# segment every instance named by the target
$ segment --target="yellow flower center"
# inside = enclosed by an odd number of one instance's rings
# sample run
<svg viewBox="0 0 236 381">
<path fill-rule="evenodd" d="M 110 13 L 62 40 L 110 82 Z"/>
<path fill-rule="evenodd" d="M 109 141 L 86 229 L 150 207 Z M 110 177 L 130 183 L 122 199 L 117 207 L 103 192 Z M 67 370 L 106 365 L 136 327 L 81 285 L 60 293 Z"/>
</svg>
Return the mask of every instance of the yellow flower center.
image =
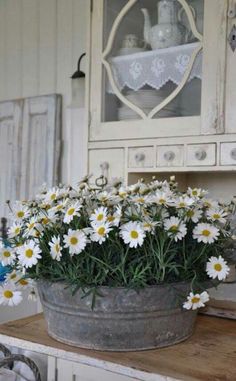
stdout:
<svg viewBox="0 0 236 381">
<path fill-rule="evenodd" d="M 183 202 L 180 202 L 179 204 L 179 208 L 180 206 L 181 208 L 186 206 L 187 205 Z"/>
<path fill-rule="evenodd" d="M 191 299 L 191 300 L 193 304 L 195 304 L 199 302 L 200 300 L 200 298 L 195 296 Z"/>
<path fill-rule="evenodd" d="M 214 269 L 218 272 L 220 272 L 222 269 L 222 265 L 219 263 L 218 263 L 214 265 Z"/>
<path fill-rule="evenodd" d="M 104 227 L 100 227 L 97 232 L 98 232 L 99 235 L 104 236 L 105 232 L 105 228 Z"/>
<path fill-rule="evenodd" d="M 179 232 L 178 231 L 178 226 L 176 225 L 174 225 L 170 227 L 169 231 L 173 233 Z"/>
<path fill-rule="evenodd" d="M 159 203 L 161 204 L 165 204 L 166 202 L 166 200 L 162 198 L 160 198 Z"/>
<path fill-rule="evenodd" d="M 78 241 L 77 237 L 72 237 L 70 238 L 70 242 L 72 245 L 76 245 L 78 242 Z"/>
<path fill-rule="evenodd" d="M 189 210 L 187 213 L 187 217 L 191 217 L 190 218 L 194 216 L 194 211 L 193 210 Z"/>
<path fill-rule="evenodd" d="M 5 298 L 10 299 L 13 297 L 13 292 L 9 290 L 5 290 L 4 293 Z"/>
<path fill-rule="evenodd" d="M 100 214 L 97 215 L 97 221 L 99 221 L 103 220 L 104 216 L 101 212 Z"/>
<path fill-rule="evenodd" d="M 28 281 L 27 281 L 24 279 L 20 279 L 19 282 L 20 285 L 24 286 L 28 285 Z"/>
<path fill-rule="evenodd" d="M 126 192 L 119 192 L 119 196 L 121 197 L 125 197 L 126 196 Z"/>
<path fill-rule="evenodd" d="M 221 216 L 218 214 L 213 214 L 213 218 L 215 219 L 219 219 Z"/>
<path fill-rule="evenodd" d="M 3 254 L 4 257 L 9 258 L 11 255 L 12 254 L 8 251 L 4 251 Z"/>
<path fill-rule="evenodd" d="M 56 252 L 59 253 L 60 249 L 60 248 L 59 244 L 56 244 L 55 247 Z"/>
<path fill-rule="evenodd" d="M 70 216 L 74 214 L 75 210 L 75 208 L 70 208 L 67 213 L 69 214 L 67 215 L 71 215 Z"/>
<path fill-rule="evenodd" d="M 18 227 L 16 228 L 15 229 L 15 234 L 19 234 L 20 232 L 20 228 Z"/>
<path fill-rule="evenodd" d="M 36 223 L 32 223 L 28 225 L 28 227 L 30 230 L 34 228 L 35 224 Z"/>
<path fill-rule="evenodd" d="M 17 211 L 17 217 L 19 218 L 23 218 L 24 216 L 24 212 L 23 211 L 19 211 L 18 213 Z"/>
<path fill-rule="evenodd" d="M 28 258 L 32 258 L 33 254 L 33 250 L 31 249 L 27 249 L 25 252 L 25 256 Z"/>
<path fill-rule="evenodd" d="M 110 217 L 109 215 L 107 219 L 109 222 L 113 222 L 115 219 L 115 217 L 110 215 Z"/>
<path fill-rule="evenodd" d="M 139 198 L 138 197 L 137 202 L 144 203 L 145 202 L 144 198 Z"/>
<path fill-rule="evenodd" d="M 133 230 L 130 232 L 131 239 L 132 238 L 133 239 L 137 239 L 138 237 L 139 236 L 137 231 Z"/>
<path fill-rule="evenodd" d="M 15 279 L 16 278 L 16 274 L 15 273 L 10 275 L 10 279 Z"/>
<path fill-rule="evenodd" d="M 42 219 L 42 224 L 45 225 L 49 223 L 49 219 L 46 217 Z"/>
<path fill-rule="evenodd" d="M 193 190 L 192 193 L 193 196 L 197 196 L 198 193 L 197 190 Z"/>
<path fill-rule="evenodd" d="M 50 197 L 51 200 L 55 200 L 56 198 L 56 194 L 54 192 Z"/>
<path fill-rule="evenodd" d="M 202 235 L 207 237 L 211 235 L 209 234 L 211 234 L 209 230 L 206 229 L 202 231 Z"/>
<path fill-rule="evenodd" d="M 56 209 L 59 210 L 61 210 L 63 207 L 63 205 L 59 204 L 61 205 L 57 205 Z"/>
</svg>

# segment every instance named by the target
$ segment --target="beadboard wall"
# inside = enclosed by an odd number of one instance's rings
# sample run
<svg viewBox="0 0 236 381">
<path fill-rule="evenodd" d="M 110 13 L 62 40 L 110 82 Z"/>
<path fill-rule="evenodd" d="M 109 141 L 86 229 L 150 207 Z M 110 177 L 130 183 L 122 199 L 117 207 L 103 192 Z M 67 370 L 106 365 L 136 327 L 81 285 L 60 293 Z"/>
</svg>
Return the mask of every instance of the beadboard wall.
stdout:
<svg viewBox="0 0 236 381">
<path fill-rule="evenodd" d="M 72 163 L 79 158 L 74 156 L 80 151 L 75 149 L 77 140 L 79 147 L 80 131 L 80 125 L 73 127 L 71 120 L 71 113 L 68 107 L 71 100 L 71 82 L 70 77 L 76 69 L 78 58 L 86 50 L 86 37 L 89 0 L 0 0 L 0 101 L 33 96 L 56 93 L 62 94 L 63 98 L 63 149 L 61 171 L 61 181 L 70 183 L 77 174 L 71 172 L 76 170 Z"/>
<path fill-rule="evenodd" d="M 78 58 L 86 50 L 86 40 L 87 22 L 86 15 L 88 15 L 89 0 L 0 0 L 0 101 L 54 93 L 63 94 L 63 111 L 62 132 L 63 146 L 61 168 L 61 181 L 66 182 L 72 182 L 81 176 L 80 155 L 81 153 L 79 149 L 83 119 L 83 112 L 70 110 L 69 106 L 71 101 L 71 82 L 70 77 L 76 69 Z M 36 313 L 40 307 L 35 303 L 30 303 L 26 300 L 14 309 L 1 306 L 0 315 L 0 322 L 11 320 Z M 81 68 L 85 71 L 85 65 Z"/>
</svg>

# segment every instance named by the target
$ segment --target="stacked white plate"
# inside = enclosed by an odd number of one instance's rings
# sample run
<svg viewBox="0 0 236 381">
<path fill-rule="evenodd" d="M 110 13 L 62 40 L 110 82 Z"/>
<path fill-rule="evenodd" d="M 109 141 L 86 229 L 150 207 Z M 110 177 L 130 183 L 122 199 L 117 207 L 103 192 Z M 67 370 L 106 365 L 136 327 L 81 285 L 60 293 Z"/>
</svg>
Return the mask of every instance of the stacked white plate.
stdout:
<svg viewBox="0 0 236 381">
<path fill-rule="evenodd" d="M 119 108 L 118 109 L 118 119 L 121 120 L 134 120 L 141 119 L 141 117 L 134 111 L 125 105 Z M 146 109 L 142 108 L 143 111 L 147 114 L 152 110 L 150 109 Z"/>
<path fill-rule="evenodd" d="M 158 90 L 148 89 L 143 89 L 136 91 L 130 90 L 125 94 L 126 98 L 141 109 L 147 114 L 164 100 L 170 93 L 165 89 Z M 123 104 L 118 110 L 118 116 L 119 120 L 136 119 L 142 118 L 134 111 L 128 107 Z M 169 105 L 168 105 L 155 116 L 159 118 L 164 117 L 172 117 L 177 116 L 177 105 L 173 102 Z"/>
</svg>

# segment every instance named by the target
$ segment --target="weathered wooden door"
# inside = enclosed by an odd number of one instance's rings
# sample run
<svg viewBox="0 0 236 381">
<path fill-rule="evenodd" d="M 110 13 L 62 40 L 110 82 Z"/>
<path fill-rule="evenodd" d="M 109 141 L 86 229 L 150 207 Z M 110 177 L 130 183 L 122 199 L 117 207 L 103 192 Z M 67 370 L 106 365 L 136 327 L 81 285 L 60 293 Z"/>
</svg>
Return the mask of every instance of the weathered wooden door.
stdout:
<svg viewBox="0 0 236 381">
<path fill-rule="evenodd" d="M 19 198 L 20 173 L 21 151 L 20 147 L 21 147 L 22 120 L 23 108 L 23 100 L 16 101 L 2 102 L 0 104 L 0 217 L 7 216 L 9 211 L 6 200 L 14 200 Z"/>
<path fill-rule="evenodd" d="M 15 201 L 13 200 L 25 199 L 34 195 L 43 183 L 47 183 L 48 187 L 58 183 L 60 152 L 61 118 L 61 96 L 57 95 L 47 95 L 0 103 L 0 217 L 4 216 L 8 217 L 9 211 L 5 200 Z"/>
<path fill-rule="evenodd" d="M 34 196 L 44 182 L 49 186 L 56 184 L 58 180 L 59 170 L 61 115 L 61 96 L 57 95 L 50 95 L 30 98 L 25 99 L 24 103 L 23 116 L 22 145 L 21 177 L 20 182 L 20 198 L 28 198 Z"/>
</svg>

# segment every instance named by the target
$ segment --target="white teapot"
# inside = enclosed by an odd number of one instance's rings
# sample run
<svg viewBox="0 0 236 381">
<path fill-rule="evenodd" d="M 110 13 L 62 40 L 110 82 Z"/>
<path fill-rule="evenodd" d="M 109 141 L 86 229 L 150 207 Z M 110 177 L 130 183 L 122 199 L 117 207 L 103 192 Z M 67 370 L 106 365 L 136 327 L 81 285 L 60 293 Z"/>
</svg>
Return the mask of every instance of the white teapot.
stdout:
<svg viewBox="0 0 236 381">
<path fill-rule="evenodd" d="M 183 44 L 185 42 L 187 42 L 188 34 L 188 30 L 184 26 L 180 24 L 181 18 L 181 13 L 178 12 L 176 5 L 175 0 L 162 0 L 157 3 L 158 11 L 158 15 L 159 23 L 152 27 L 149 13 L 146 8 L 142 8 L 141 10 L 144 16 L 144 39 L 146 43 L 150 44 L 153 50 L 157 49 L 166 48 Z"/>
</svg>

